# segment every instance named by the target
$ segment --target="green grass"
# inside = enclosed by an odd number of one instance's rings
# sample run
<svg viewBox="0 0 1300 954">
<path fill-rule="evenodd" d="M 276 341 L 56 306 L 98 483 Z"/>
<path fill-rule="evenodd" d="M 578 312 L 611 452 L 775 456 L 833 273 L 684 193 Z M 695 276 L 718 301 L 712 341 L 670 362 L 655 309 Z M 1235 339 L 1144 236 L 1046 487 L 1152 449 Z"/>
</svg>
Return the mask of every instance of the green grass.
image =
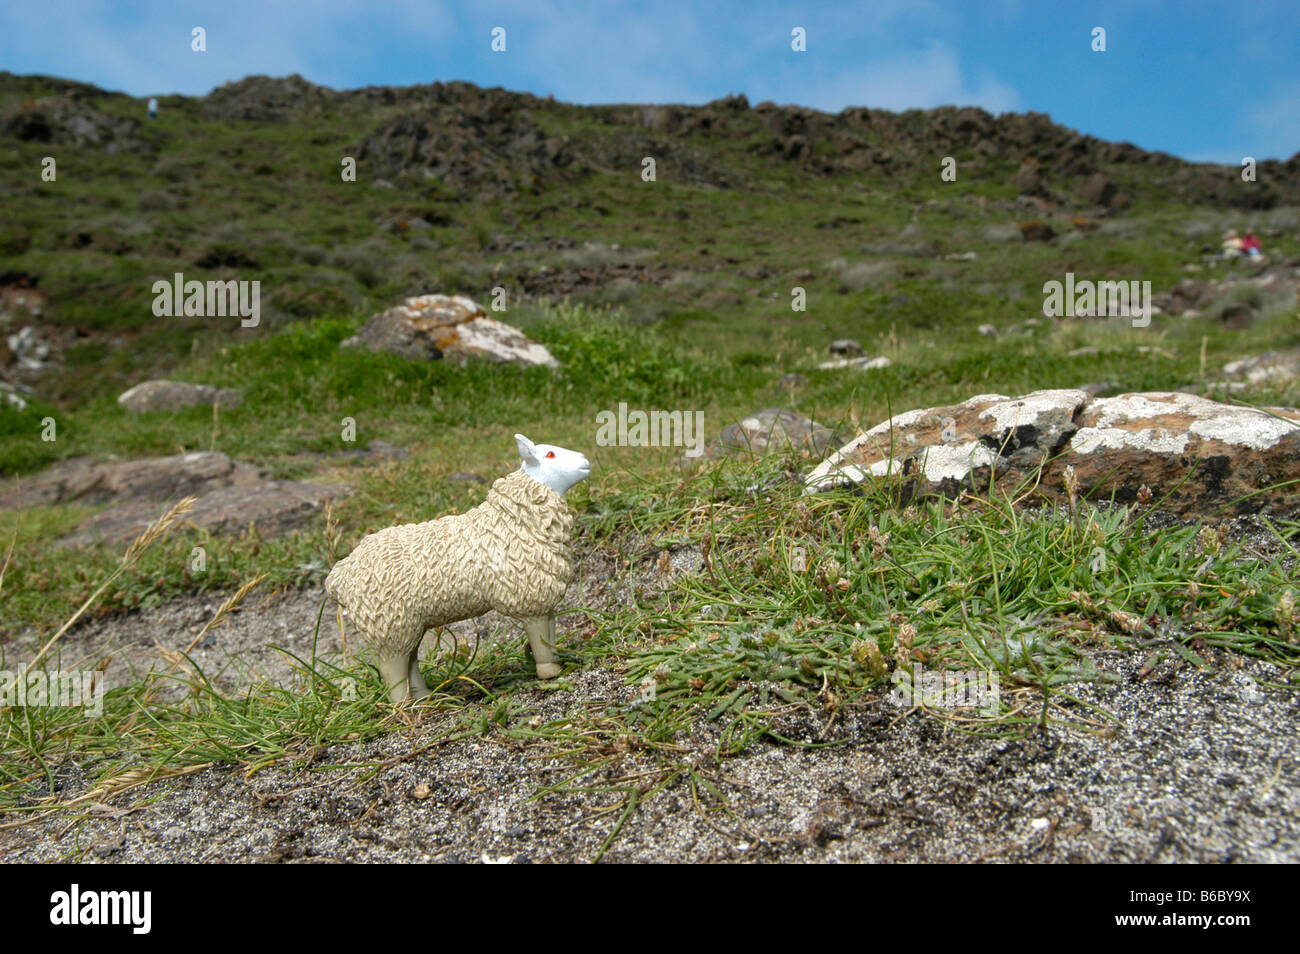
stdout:
<svg viewBox="0 0 1300 954">
<path fill-rule="evenodd" d="M 359 485 L 359 493 L 340 507 L 343 520 L 352 531 L 404 519 L 426 519 L 467 503 L 462 490 L 440 480 L 456 470 L 490 471 L 509 465 L 510 436 L 516 429 L 548 441 L 589 448 L 600 470 L 647 466 L 655 475 L 673 458 L 670 452 L 592 449 L 597 410 L 629 406 L 702 410 L 710 434 L 758 407 L 787 404 L 792 398 L 774 386 L 780 372 L 800 366 L 809 382 L 794 401 L 796 409 L 849 433 L 856 421 L 869 426 L 904 408 L 960 401 L 981 391 L 1017 394 L 1043 387 L 1072 387 L 1090 380 L 1111 380 L 1131 390 L 1170 390 L 1201 377 L 1199 347 L 1205 338 L 1211 368 L 1245 350 L 1197 319 L 1150 329 L 1120 329 L 1082 322 L 991 340 L 970 332 L 915 331 L 905 336 L 894 321 L 877 339 L 893 366 L 865 374 L 816 371 L 812 349 L 781 359 L 764 350 L 715 352 L 669 326 L 638 327 L 620 313 L 563 303 L 519 308 L 514 323 L 548 346 L 564 365 L 563 372 L 481 364 L 422 363 L 337 345 L 356 329 L 358 318 L 319 319 L 182 359 L 174 374 L 183 380 L 242 388 L 246 401 L 237 409 L 128 414 L 105 395 L 67 412 L 35 400 L 25 411 L 0 413 L 0 466 L 14 474 L 5 483 L 21 486 L 23 473 L 67 456 L 134 457 L 214 449 L 256 463 L 278 477 L 308 478 L 322 466 L 297 455 L 337 452 L 378 439 L 412 449 L 410 465 L 323 475 Z M 312 527 L 280 540 L 211 539 L 190 533 L 146 562 L 99 606 L 100 613 L 139 608 L 194 590 L 230 585 L 271 568 L 273 583 L 300 581 L 300 574 L 283 568 L 309 564 L 321 529 Z M 112 565 L 111 554 L 55 551 L 47 544 L 89 513 L 84 507 L 53 506 L 33 509 L 2 532 L 15 534 L 15 557 L 0 635 L 59 623 L 61 606 L 74 602 L 96 570 Z M 220 552 L 223 572 L 198 582 L 184 572 L 184 553 L 199 544 Z M 1291 317 L 1277 314 L 1246 333 L 1247 337 L 1300 340 Z M 924 287 L 913 304 L 915 315 L 942 314 L 950 293 Z M 1296 404 L 1295 384 L 1288 390 L 1256 390 L 1248 396 L 1254 404 Z M 346 420 L 355 423 L 356 444 L 342 440 Z M 1069 357 L 1068 352 L 1087 345 L 1098 352 Z M 52 418 L 57 441 L 43 440 Z"/>
</svg>

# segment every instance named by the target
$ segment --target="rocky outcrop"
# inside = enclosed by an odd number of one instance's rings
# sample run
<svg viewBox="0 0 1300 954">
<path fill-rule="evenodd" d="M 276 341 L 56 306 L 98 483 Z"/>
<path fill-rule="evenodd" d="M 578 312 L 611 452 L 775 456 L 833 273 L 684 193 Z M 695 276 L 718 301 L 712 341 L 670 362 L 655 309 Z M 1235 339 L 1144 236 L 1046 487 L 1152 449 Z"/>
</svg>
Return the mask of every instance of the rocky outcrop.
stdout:
<svg viewBox="0 0 1300 954">
<path fill-rule="evenodd" d="M 129 152 L 149 152 L 157 149 L 140 135 L 140 121 L 104 112 L 88 99 L 75 96 L 49 96 L 23 102 L 0 117 L 0 137 L 78 149 L 95 150 L 110 154 Z"/>
<path fill-rule="evenodd" d="M 218 120 L 235 120 L 261 122 L 287 122 L 317 116 L 336 105 L 342 95 L 335 90 L 306 81 L 301 75 L 295 74 L 286 77 L 274 77 L 255 75 L 221 85 L 210 92 L 203 100 L 203 112 L 206 117 Z"/>
<path fill-rule="evenodd" d="M 1222 404 L 1186 393 L 1158 392 L 1095 397 L 1082 390 L 1043 390 L 1015 398 L 995 394 L 975 396 L 959 404 L 905 412 L 864 432 L 806 476 L 808 493 L 892 474 L 907 478 L 910 493 L 953 495 L 987 492 L 991 481 L 1005 493 L 1034 485 L 1047 498 L 1063 502 L 1068 496 L 1063 479 L 1067 468 L 1072 468 L 1080 495 L 1096 500 L 1134 501 L 1143 485 L 1163 499 L 1162 507 L 1182 516 L 1300 511 L 1300 497 L 1292 486 L 1275 487 L 1300 476 L 1300 411 L 1288 408 L 1254 409 Z"/>
<path fill-rule="evenodd" d="M 528 338 L 516 329 L 489 317 L 479 305 L 467 297 L 433 294 L 414 297 L 371 318 L 358 334 L 342 342 L 342 348 L 365 347 L 375 351 L 385 351 L 416 360 L 454 359 L 463 363 L 472 357 L 498 362 L 512 362 L 527 366 L 541 365 L 558 368 L 559 364 L 544 346 Z"/>
<path fill-rule="evenodd" d="M 426 98 L 424 108 L 401 114 L 385 121 L 360 143 L 355 154 L 361 162 L 387 175 L 436 179 L 457 188 L 491 188 L 510 191 L 554 178 L 575 163 L 575 153 L 567 138 L 549 136 L 532 118 L 528 107 L 537 101 L 498 89 L 479 89 L 471 84 L 455 83 L 422 88 L 433 93 Z"/>
<path fill-rule="evenodd" d="M 700 105 L 628 105 L 574 106 L 529 94 L 456 82 L 334 91 L 297 77 L 251 76 L 219 87 L 200 100 L 164 96 L 163 111 L 197 115 L 218 121 L 290 122 L 332 117 L 372 124 L 344 152 L 361 160 L 366 175 L 392 182 L 438 180 L 453 190 L 495 193 L 532 189 L 598 169 L 631 171 L 646 154 L 660 158 L 660 175 L 723 187 L 745 185 L 747 172 L 715 161 L 717 151 L 697 144 L 745 142 L 746 151 L 815 175 L 886 173 L 969 151 L 962 173 L 1001 182 L 1012 177 L 1022 193 L 1035 197 L 1094 194 L 1113 212 L 1124 206 L 1138 179 L 1154 168 L 1182 202 L 1248 209 L 1300 204 L 1300 158 L 1259 161 L 1257 182 L 1242 183 L 1238 166 L 1185 163 L 1174 156 L 1084 135 L 1036 112 L 992 114 L 975 106 L 902 111 L 851 107 L 835 114 L 765 102 L 753 107 L 740 95 Z M 144 102 L 53 77 L 17 76 L 0 71 L 0 99 L 9 109 L 0 115 L 0 138 L 84 145 L 109 151 L 155 149 L 158 135 L 143 124 Z M 555 136 L 550 133 L 581 116 L 583 137 Z M 140 118 L 122 118 L 138 108 Z M 1104 170 L 1105 180 L 1089 179 Z"/>
</svg>

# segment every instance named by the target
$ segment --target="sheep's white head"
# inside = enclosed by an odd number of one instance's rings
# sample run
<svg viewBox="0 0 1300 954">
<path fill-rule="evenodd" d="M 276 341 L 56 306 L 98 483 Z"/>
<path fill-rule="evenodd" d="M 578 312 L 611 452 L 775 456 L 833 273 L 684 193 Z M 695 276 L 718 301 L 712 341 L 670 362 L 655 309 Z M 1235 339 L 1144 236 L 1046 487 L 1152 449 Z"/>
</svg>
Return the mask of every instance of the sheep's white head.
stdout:
<svg viewBox="0 0 1300 954">
<path fill-rule="evenodd" d="M 515 438 L 522 461 L 521 470 L 560 495 L 590 475 L 590 464 L 583 454 L 559 446 L 547 444 L 535 444 L 522 434 L 516 434 Z"/>
</svg>

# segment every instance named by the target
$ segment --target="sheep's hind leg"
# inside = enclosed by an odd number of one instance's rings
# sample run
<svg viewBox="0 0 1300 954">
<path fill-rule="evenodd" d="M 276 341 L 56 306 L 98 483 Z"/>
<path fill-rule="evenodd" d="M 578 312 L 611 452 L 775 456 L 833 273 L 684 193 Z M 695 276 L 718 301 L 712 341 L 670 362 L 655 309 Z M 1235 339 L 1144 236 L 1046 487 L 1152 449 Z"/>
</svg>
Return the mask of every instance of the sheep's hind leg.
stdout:
<svg viewBox="0 0 1300 954">
<path fill-rule="evenodd" d="M 419 663 L 419 653 L 420 645 L 418 644 L 410 653 L 409 662 L 409 682 L 412 698 L 418 700 L 426 698 L 430 693 L 421 671 Z"/>
<path fill-rule="evenodd" d="M 395 655 L 379 657 L 378 661 L 380 673 L 391 700 L 394 704 L 400 704 L 408 700 L 411 690 L 409 682 L 411 666 L 409 654 L 405 653 L 400 653 Z"/>
<path fill-rule="evenodd" d="M 539 679 L 553 679 L 561 673 L 561 668 L 554 660 L 554 640 L 555 624 L 552 616 L 530 618 L 523 621 L 536 666 L 536 672 Z"/>
</svg>

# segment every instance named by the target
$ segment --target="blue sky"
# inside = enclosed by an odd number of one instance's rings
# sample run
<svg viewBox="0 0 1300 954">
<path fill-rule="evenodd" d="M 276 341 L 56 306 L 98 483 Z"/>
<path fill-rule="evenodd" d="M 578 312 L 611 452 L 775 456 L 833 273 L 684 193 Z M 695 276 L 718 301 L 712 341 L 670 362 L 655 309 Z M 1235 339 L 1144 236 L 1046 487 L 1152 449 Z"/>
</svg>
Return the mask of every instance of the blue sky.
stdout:
<svg viewBox="0 0 1300 954">
<path fill-rule="evenodd" d="M 1031 2 L 1024 0 L 876 0 L 856 3 L 694 2 L 553 2 L 549 0 L 368 0 L 137 2 L 130 0 L 11 0 L 0 11 L 0 69 L 71 77 L 140 96 L 176 92 L 200 96 L 221 83 L 253 73 L 301 75 L 334 88 L 461 79 L 585 103 L 634 102 L 700 103 L 732 93 L 834 111 L 853 105 L 892 109 L 973 104 L 994 112 L 1035 110 L 1083 132 L 1197 160 L 1238 163 L 1242 157 L 1287 158 L 1300 150 L 1300 0 L 1268 2 Z M 206 29 L 207 52 L 192 52 L 189 39 L 194 26 Z M 506 52 L 491 52 L 491 29 L 506 28 Z M 791 29 L 806 29 L 807 52 L 791 51 Z M 1106 29 L 1106 53 L 1091 50 L 1093 27 Z"/>
</svg>

